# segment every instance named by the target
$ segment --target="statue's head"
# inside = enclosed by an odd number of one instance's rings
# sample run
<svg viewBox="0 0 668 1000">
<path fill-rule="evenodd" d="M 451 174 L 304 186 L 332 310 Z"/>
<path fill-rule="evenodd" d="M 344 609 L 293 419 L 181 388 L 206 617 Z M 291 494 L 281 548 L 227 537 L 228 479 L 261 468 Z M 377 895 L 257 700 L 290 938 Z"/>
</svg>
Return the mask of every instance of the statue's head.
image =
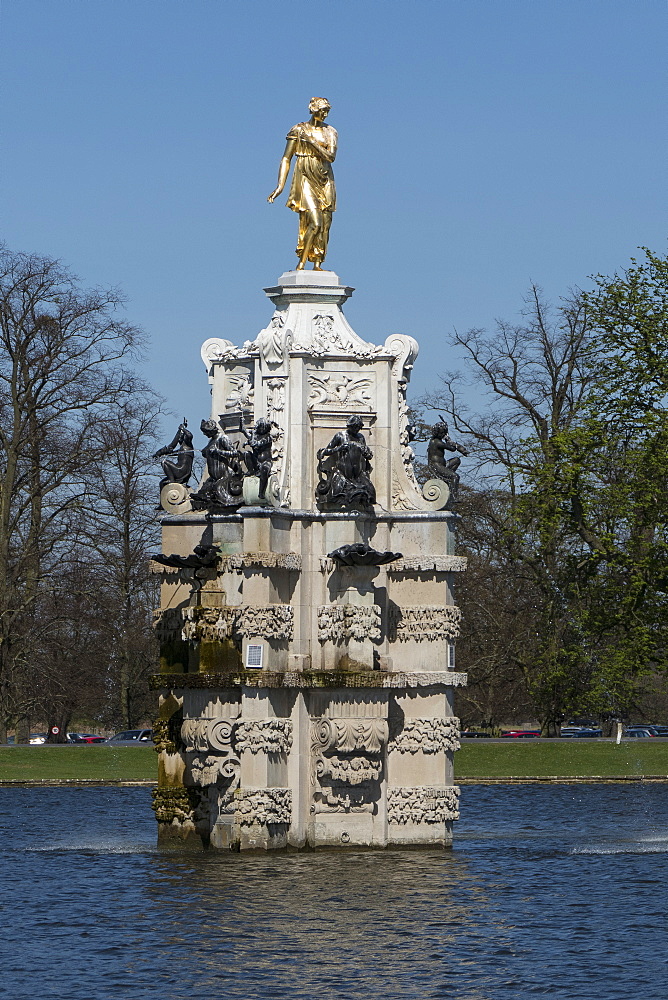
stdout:
<svg viewBox="0 0 668 1000">
<path fill-rule="evenodd" d="M 352 415 L 348 420 L 346 425 L 348 430 L 353 433 L 359 433 L 363 426 L 363 422 L 362 418 L 358 415 Z"/>
<path fill-rule="evenodd" d="M 311 114 L 315 115 L 323 121 L 331 109 L 331 106 L 328 100 L 324 98 L 319 98 L 313 97 L 309 104 L 309 110 Z"/>
<path fill-rule="evenodd" d="M 432 430 L 432 437 L 443 438 L 448 435 L 448 425 L 444 421 L 440 421 L 433 425 Z"/>
<path fill-rule="evenodd" d="M 201 431 L 206 437 L 212 438 L 216 437 L 220 431 L 219 425 L 215 421 L 210 419 L 206 420 L 202 419 L 200 426 Z"/>
<path fill-rule="evenodd" d="M 267 420 L 261 418 L 256 421 L 255 427 L 255 431 L 258 436 L 265 436 L 269 434 L 271 430 L 271 422 Z"/>
</svg>

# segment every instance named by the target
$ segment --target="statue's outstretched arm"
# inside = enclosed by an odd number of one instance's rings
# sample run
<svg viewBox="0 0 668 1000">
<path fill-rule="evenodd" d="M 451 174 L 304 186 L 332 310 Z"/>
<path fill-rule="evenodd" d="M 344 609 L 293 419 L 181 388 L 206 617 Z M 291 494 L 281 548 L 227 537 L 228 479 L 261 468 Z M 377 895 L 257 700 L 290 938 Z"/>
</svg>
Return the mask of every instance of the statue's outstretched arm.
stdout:
<svg viewBox="0 0 668 1000">
<path fill-rule="evenodd" d="M 290 164 L 295 148 L 295 140 L 288 139 L 283 156 L 280 162 L 277 185 L 274 191 L 268 196 L 267 201 L 272 203 L 275 199 L 284 189 L 290 168 Z"/>
<path fill-rule="evenodd" d="M 171 443 L 158 450 L 153 456 L 154 460 L 159 458 L 176 452 L 177 446 L 179 444 L 182 431 L 182 424 L 178 429 Z"/>
</svg>

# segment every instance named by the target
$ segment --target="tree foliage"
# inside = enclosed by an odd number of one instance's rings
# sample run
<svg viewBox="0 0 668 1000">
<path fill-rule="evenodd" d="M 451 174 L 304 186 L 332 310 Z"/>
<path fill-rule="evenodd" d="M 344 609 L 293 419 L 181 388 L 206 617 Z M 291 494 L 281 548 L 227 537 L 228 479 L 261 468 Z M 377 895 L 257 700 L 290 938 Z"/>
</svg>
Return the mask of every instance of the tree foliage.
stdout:
<svg viewBox="0 0 668 1000">
<path fill-rule="evenodd" d="M 536 286 L 531 289 L 521 324 L 499 322 L 493 337 L 476 329 L 452 338 L 468 359 L 467 374 L 488 407 L 473 414 L 462 403 L 464 375 L 444 376 L 442 389 L 422 401 L 432 409 L 446 409 L 458 435 L 463 435 L 477 459 L 470 474 L 476 501 L 471 512 L 479 528 L 463 528 L 478 585 L 472 613 L 487 605 L 492 618 L 502 602 L 501 589 L 518 594 L 516 623 L 501 650 L 494 651 L 495 630 L 464 639 L 462 653 L 472 661 L 474 686 L 478 670 L 471 643 L 487 648 L 501 675 L 513 660 L 536 712 L 549 732 L 565 714 L 625 715 L 633 711 L 646 675 L 666 665 L 666 478 L 668 474 L 668 264 L 648 251 L 644 260 L 609 278 L 598 276 L 590 293 L 575 291 L 551 310 Z M 492 586 L 486 587 L 470 537 L 479 531 L 481 498 L 494 496 L 494 503 L 483 502 Z M 463 599 L 469 601 L 469 584 L 464 584 Z"/>
</svg>

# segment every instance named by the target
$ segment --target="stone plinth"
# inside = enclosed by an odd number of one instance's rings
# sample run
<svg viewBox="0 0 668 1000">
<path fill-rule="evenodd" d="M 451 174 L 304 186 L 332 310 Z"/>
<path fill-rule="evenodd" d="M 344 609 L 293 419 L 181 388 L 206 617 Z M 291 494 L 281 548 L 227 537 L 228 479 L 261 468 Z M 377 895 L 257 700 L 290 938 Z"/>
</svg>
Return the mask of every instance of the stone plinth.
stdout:
<svg viewBox="0 0 668 1000">
<path fill-rule="evenodd" d="M 274 420 L 274 472 L 268 504 L 242 504 L 226 513 L 182 509 L 163 518 L 163 552 L 187 556 L 198 546 L 214 546 L 219 554 L 215 566 L 195 570 L 155 567 L 162 576 L 161 607 L 154 620 L 161 648 L 161 672 L 153 680 L 161 702 L 156 732 L 160 751 L 160 779 L 155 802 L 161 841 L 247 849 L 450 844 L 458 792 L 453 785 L 452 756 L 458 745 L 458 722 L 453 716 L 453 691 L 466 677 L 454 671 L 454 646 L 459 630 L 459 612 L 454 603 L 453 580 L 466 563 L 454 553 L 453 524 L 445 483 L 422 490 L 414 477 L 405 391 L 418 347 L 413 338 L 396 334 L 379 347 L 362 341 L 346 322 L 341 306 L 352 292 L 333 272 L 287 272 L 267 293 L 276 308 L 268 327 L 240 348 L 215 337 L 204 343 L 202 354 L 212 386 L 212 414 L 234 440 L 240 416 Z M 331 510 L 316 502 L 317 455 L 353 414 L 360 414 L 372 458 L 376 503 L 372 508 Z M 382 564 L 343 564 L 334 551 L 359 542 L 392 559 Z"/>
</svg>

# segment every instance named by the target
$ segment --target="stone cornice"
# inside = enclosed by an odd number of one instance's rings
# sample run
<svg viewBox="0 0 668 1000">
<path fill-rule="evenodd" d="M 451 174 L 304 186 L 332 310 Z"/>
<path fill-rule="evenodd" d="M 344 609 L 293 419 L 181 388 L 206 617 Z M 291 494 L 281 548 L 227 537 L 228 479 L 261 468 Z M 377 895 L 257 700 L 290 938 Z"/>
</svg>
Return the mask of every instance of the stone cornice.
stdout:
<svg viewBox="0 0 668 1000">
<path fill-rule="evenodd" d="M 370 671 L 349 672 L 337 671 L 295 671 L 277 672 L 261 670 L 242 670 L 233 672 L 223 672 L 210 674 L 198 673 L 155 674 L 150 677 L 149 685 L 152 690 L 175 689 L 211 689 L 220 690 L 240 687 L 265 688 L 375 688 L 387 689 L 425 687 L 452 687 L 467 686 L 467 674 L 449 671 L 432 672 Z"/>
</svg>

